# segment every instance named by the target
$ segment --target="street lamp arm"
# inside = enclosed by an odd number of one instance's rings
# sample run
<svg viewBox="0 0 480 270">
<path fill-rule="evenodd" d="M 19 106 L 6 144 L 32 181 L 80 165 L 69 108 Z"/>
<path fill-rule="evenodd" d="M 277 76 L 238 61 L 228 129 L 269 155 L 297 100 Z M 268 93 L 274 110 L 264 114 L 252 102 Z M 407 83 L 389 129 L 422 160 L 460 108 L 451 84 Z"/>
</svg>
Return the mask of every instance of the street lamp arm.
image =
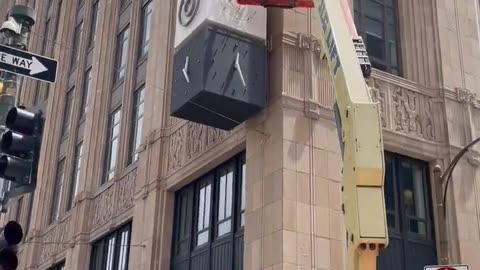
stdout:
<svg viewBox="0 0 480 270">
<path fill-rule="evenodd" d="M 459 161 L 465 154 L 469 149 L 471 147 L 477 143 L 480 142 L 480 137 L 479 137 L 465 146 L 460 151 L 454 158 L 440 178 L 442 183 L 446 182 L 445 183 L 445 185 L 443 197 L 443 204 L 442 202 L 444 218 L 446 218 L 446 195 L 451 176 L 455 167 Z"/>
</svg>

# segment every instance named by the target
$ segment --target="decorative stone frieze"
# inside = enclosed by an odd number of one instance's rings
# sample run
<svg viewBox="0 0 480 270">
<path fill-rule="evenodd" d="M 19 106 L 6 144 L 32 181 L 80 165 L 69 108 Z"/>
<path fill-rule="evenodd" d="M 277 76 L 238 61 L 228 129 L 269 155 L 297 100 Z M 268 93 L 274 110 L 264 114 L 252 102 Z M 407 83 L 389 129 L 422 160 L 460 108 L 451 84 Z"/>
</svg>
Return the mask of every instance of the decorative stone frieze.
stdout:
<svg viewBox="0 0 480 270">
<path fill-rule="evenodd" d="M 90 229 L 93 230 L 111 221 L 113 217 L 117 216 L 134 206 L 135 183 L 137 174 L 137 170 L 136 168 L 115 182 L 101 193 L 96 196 L 93 200 L 93 217 L 91 220 Z"/>
<path fill-rule="evenodd" d="M 49 230 L 43 234 L 40 238 L 40 244 L 41 246 L 39 259 L 39 263 L 42 264 L 53 256 L 59 253 L 68 248 L 69 244 L 68 243 L 70 236 L 69 230 L 71 221 L 71 217 L 70 216 L 65 219 L 61 221 Z"/>
<path fill-rule="evenodd" d="M 193 122 L 187 122 L 172 133 L 169 137 L 168 162 L 168 174 L 176 170 L 205 151 L 225 137 L 229 132 Z"/>
<path fill-rule="evenodd" d="M 433 113 L 434 109 L 434 95 L 426 95 L 414 88 L 407 88 L 403 86 L 382 80 L 379 78 L 373 77 L 369 80 L 369 84 L 373 100 L 379 102 L 380 108 L 382 125 L 385 129 L 411 136 L 423 138 L 422 139 L 435 141 L 436 137 L 434 125 Z"/>
</svg>

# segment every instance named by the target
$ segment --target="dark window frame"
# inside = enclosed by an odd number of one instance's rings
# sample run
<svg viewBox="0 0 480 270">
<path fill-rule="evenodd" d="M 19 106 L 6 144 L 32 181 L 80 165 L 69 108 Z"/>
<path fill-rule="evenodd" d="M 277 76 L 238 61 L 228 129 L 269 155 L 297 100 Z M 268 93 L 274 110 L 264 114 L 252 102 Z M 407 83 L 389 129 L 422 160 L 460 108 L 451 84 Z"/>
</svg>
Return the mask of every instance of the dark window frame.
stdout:
<svg viewBox="0 0 480 270">
<path fill-rule="evenodd" d="M 90 24 L 90 28 L 88 44 L 88 48 L 89 50 L 93 48 L 95 44 L 96 40 L 96 32 L 98 24 L 98 19 L 99 3 L 100 1 L 99 0 L 95 0 L 94 4 L 92 6 L 92 11 Z"/>
<path fill-rule="evenodd" d="M 400 34 L 398 10 L 398 0 L 354 0 L 354 18 L 356 27 L 359 34 L 363 39 L 366 45 L 370 60 L 374 68 L 399 76 L 402 76 L 402 64 Z M 380 58 L 376 57 L 373 49 L 369 49 L 369 40 L 367 34 L 367 19 L 382 24 L 382 37 L 375 37 L 382 40 L 383 54 L 384 57 Z M 372 15 L 368 15 L 367 3 L 372 3 L 383 7 L 381 18 L 376 18 Z M 396 66 L 392 59 L 391 44 L 392 38 L 395 48 L 395 58 Z M 391 14 L 388 13 L 391 8 Z M 389 29 L 394 33 L 390 33 Z M 391 20 L 388 18 L 393 17 Z"/>
<path fill-rule="evenodd" d="M 48 270 L 65 270 L 65 261 L 63 261 L 47 269 Z"/>
<path fill-rule="evenodd" d="M 134 163 L 138 160 L 138 152 L 137 154 L 138 149 L 141 144 L 141 138 L 143 131 L 143 125 L 145 110 L 145 94 L 146 90 L 145 85 L 142 85 L 133 93 L 131 123 L 130 135 L 127 165 L 128 166 Z"/>
<path fill-rule="evenodd" d="M 125 259 L 126 269 L 128 269 L 131 241 L 132 229 L 132 225 L 130 221 L 111 232 L 106 235 L 95 241 L 91 244 L 90 257 L 89 270 L 101 270 L 106 269 L 106 265 L 108 258 L 107 248 L 109 244 L 109 240 L 114 239 L 114 247 L 112 257 L 113 255 L 113 264 L 110 269 L 118 269 L 118 264 L 120 260 L 122 255 L 123 255 Z M 122 234 L 126 232 L 128 233 L 126 241 L 127 241 L 126 250 L 122 251 L 121 240 Z M 126 252 L 123 254 L 120 252 Z"/>
<path fill-rule="evenodd" d="M 139 37 L 138 56 L 139 62 L 143 62 L 143 60 L 147 58 L 150 50 L 151 34 L 151 27 L 153 16 L 153 1 L 149 0 L 142 6 L 140 15 L 140 21 L 139 25 L 140 25 Z M 148 34 L 148 41 L 146 38 Z M 150 21 L 148 20 L 150 17 Z"/>
<path fill-rule="evenodd" d="M 121 14 L 125 9 L 127 9 L 129 5 L 130 5 L 132 1 L 130 0 L 119 0 L 120 2 L 120 10 Z"/>
<path fill-rule="evenodd" d="M 116 86 L 123 82 L 125 78 L 127 71 L 129 54 L 128 54 L 130 38 L 131 33 L 130 32 L 130 26 L 128 23 L 119 33 L 116 38 L 116 42 L 115 55 L 113 72 L 114 74 L 113 82 L 114 88 L 112 89 L 116 89 Z M 125 59 L 122 57 L 125 56 Z"/>
<path fill-rule="evenodd" d="M 70 73 L 72 73 L 77 67 L 79 63 L 81 53 L 80 52 L 82 48 L 81 44 L 82 42 L 84 30 L 84 22 L 82 19 L 75 27 L 75 29 L 73 35 L 73 44 L 71 53 L 70 64 Z"/>
<path fill-rule="evenodd" d="M 72 123 L 73 107 L 75 95 L 75 86 L 73 86 L 66 94 L 65 98 L 64 113 L 64 117 L 62 125 L 61 135 L 61 139 L 63 140 L 68 136 L 70 132 L 70 128 Z"/>
<path fill-rule="evenodd" d="M 49 220 L 48 224 L 52 224 L 54 222 L 58 220 L 61 210 L 61 201 L 63 189 L 64 180 L 65 176 L 65 168 L 66 158 L 64 157 L 57 163 L 54 181 L 52 198 L 50 210 Z"/>
<path fill-rule="evenodd" d="M 121 130 L 122 114 L 122 106 L 118 106 L 114 111 L 110 113 L 108 119 L 107 134 L 107 141 L 105 151 L 105 161 L 101 183 L 102 185 L 114 179 L 118 161 L 118 156 L 120 153 L 119 149 L 120 143 Z M 118 112 L 119 120 L 117 125 L 115 121 L 115 116 Z M 116 155 L 116 159 L 112 161 L 113 151 L 117 151 Z M 113 150 L 113 147 L 115 140 L 117 144 L 117 148 Z M 118 134 L 113 133 L 118 125 Z"/>
<path fill-rule="evenodd" d="M 71 179 L 69 186 L 68 194 L 68 198 L 66 207 L 66 211 L 68 211 L 73 207 L 74 201 L 76 197 L 78 189 L 78 182 L 80 174 L 81 166 L 82 166 L 83 150 L 83 141 L 80 141 L 75 147 L 75 153 L 73 161 L 73 165 L 71 169 L 70 179 Z"/>
<path fill-rule="evenodd" d="M 82 123 L 85 119 L 88 112 L 88 108 L 89 104 L 88 101 L 91 90 L 92 76 L 92 67 L 89 67 L 84 73 L 83 89 L 81 99 L 80 108 L 79 119 L 79 123 Z"/>
<path fill-rule="evenodd" d="M 191 269 L 189 268 L 183 268 L 179 265 L 189 265 L 193 258 L 206 253 L 210 259 L 207 259 L 209 263 L 213 263 L 212 254 L 212 250 L 226 244 L 233 245 L 231 253 L 232 258 L 225 259 L 233 264 L 225 269 L 242 269 L 243 259 L 243 244 L 244 226 L 241 222 L 241 217 L 244 212 L 244 206 L 242 210 L 243 184 L 246 180 L 245 176 L 242 172 L 243 165 L 245 164 L 245 151 L 228 160 L 203 176 L 183 188 L 176 193 L 174 208 L 174 228 L 171 246 L 171 269 L 175 270 L 177 264 L 182 269 Z M 233 178 L 231 204 L 231 223 L 230 230 L 225 234 L 217 236 L 219 225 L 219 197 L 220 191 L 219 186 L 222 172 L 231 169 Z M 202 188 L 210 186 L 210 202 L 208 210 L 204 207 L 200 208 L 200 197 Z M 208 232 L 207 242 L 197 246 L 198 235 L 205 232 Z M 203 227 L 199 230 L 199 219 L 203 212 L 204 221 L 208 221 L 208 227 Z M 207 200 L 203 200 L 204 205 Z M 207 210 L 209 214 L 204 214 Z"/>
</svg>

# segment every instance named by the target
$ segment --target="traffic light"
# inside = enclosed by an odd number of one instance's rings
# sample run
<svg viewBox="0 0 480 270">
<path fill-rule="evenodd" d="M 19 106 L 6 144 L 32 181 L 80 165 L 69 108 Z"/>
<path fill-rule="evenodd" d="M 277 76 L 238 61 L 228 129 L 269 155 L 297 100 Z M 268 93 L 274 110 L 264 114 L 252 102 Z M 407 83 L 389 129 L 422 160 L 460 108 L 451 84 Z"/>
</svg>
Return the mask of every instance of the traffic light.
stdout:
<svg viewBox="0 0 480 270">
<path fill-rule="evenodd" d="M 18 260 L 17 256 L 16 245 L 20 243 L 23 237 L 23 231 L 21 227 L 17 222 L 13 221 L 9 221 L 2 229 L 2 233 L 0 236 L 0 269 L 7 270 L 13 270 L 17 268 L 18 264 Z"/>
<path fill-rule="evenodd" d="M 6 130 L 0 135 L 0 149 L 2 153 L 0 155 L 0 176 L 19 185 L 28 186 L 34 188 L 36 185 L 36 179 L 41 140 L 42 128 L 42 115 L 41 111 L 35 113 L 27 110 L 22 107 L 12 107 L 8 112 L 5 119 Z"/>
</svg>

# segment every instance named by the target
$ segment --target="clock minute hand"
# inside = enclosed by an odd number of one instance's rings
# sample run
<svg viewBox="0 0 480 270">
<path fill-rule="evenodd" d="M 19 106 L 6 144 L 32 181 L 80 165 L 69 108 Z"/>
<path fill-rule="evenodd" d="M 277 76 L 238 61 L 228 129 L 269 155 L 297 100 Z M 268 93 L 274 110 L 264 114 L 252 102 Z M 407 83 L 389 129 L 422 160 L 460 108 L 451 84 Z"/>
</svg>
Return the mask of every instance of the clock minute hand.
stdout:
<svg viewBox="0 0 480 270">
<path fill-rule="evenodd" d="M 240 65 L 239 60 L 239 52 L 237 52 L 235 63 L 234 67 L 238 70 L 240 77 L 242 81 L 244 87 L 246 88 L 246 84 L 244 78 Z"/>
</svg>

